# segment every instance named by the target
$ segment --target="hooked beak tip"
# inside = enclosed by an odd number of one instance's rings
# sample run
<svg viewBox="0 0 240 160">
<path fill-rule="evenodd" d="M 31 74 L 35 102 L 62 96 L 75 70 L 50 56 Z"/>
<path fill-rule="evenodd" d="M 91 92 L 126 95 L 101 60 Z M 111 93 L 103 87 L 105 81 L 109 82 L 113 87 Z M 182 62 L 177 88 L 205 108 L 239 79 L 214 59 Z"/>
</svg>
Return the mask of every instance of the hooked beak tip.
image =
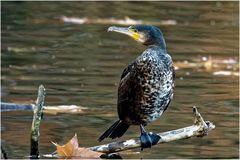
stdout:
<svg viewBox="0 0 240 160">
<path fill-rule="evenodd" d="M 129 35 L 127 36 L 133 37 L 134 36 L 133 32 L 130 31 L 129 28 L 125 27 L 120 27 L 112 26 L 110 27 L 109 27 L 107 31 L 110 32 L 116 32 L 122 34 Z"/>
<path fill-rule="evenodd" d="M 117 27 L 114 26 L 112 26 L 108 28 L 107 32 L 115 31 L 113 30 Z"/>
</svg>

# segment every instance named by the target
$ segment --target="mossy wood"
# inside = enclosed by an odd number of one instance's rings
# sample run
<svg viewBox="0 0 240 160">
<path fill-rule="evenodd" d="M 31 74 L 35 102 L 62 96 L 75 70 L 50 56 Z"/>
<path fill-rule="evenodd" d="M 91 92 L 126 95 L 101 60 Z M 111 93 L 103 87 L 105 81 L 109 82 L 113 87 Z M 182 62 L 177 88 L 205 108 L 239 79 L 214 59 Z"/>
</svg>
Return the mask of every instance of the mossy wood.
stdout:
<svg viewBox="0 0 240 160">
<path fill-rule="evenodd" d="M 40 131 L 40 124 L 41 120 L 43 117 L 43 109 L 45 94 L 45 89 L 43 85 L 40 85 L 38 91 L 38 96 L 36 101 L 36 105 L 33 106 L 33 112 L 34 112 L 32 124 L 31 129 L 31 145 L 30 156 L 33 158 L 38 158 L 39 156 L 39 140 L 40 134 L 39 129 Z"/>
</svg>

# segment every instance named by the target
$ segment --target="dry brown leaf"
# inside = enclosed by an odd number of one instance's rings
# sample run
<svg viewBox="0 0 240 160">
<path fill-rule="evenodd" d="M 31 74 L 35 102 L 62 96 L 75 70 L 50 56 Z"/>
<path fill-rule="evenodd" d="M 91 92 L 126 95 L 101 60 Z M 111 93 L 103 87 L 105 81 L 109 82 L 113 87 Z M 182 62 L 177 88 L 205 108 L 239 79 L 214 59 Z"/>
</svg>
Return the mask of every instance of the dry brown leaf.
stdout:
<svg viewBox="0 0 240 160">
<path fill-rule="evenodd" d="M 77 135 L 75 134 L 73 138 L 67 143 L 65 145 L 61 145 L 63 146 L 56 144 L 58 143 L 52 143 L 56 146 L 58 155 L 60 157 L 65 157 L 69 158 L 73 156 L 77 153 L 78 149 L 78 144 Z"/>
<path fill-rule="evenodd" d="M 79 149 L 79 145 L 76 133 L 73 138 L 67 143 L 66 144 L 61 146 L 56 143 L 52 142 L 56 147 L 58 156 L 61 158 L 72 158 L 85 159 L 89 159 L 93 158 L 96 159 L 100 159 L 99 157 L 103 154 L 98 152 L 97 152 L 90 150 L 91 149 L 80 147 Z"/>
</svg>

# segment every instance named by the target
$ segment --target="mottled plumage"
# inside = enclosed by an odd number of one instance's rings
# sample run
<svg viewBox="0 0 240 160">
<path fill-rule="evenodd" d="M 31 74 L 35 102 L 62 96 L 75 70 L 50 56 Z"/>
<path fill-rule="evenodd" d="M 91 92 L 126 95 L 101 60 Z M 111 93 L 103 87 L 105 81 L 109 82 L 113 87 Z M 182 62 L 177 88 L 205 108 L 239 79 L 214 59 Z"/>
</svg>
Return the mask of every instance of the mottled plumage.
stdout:
<svg viewBox="0 0 240 160">
<path fill-rule="evenodd" d="M 160 117 L 162 113 L 166 110 L 171 100 L 173 95 L 174 80 L 174 72 L 171 57 L 167 54 L 165 50 L 161 50 L 158 46 L 153 46 L 148 48 L 135 60 L 124 70 L 121 79 L 118 90 L 118 112 L 119 118 L 128 124 L 133 124 L 137 125 L 141 124 L 145 125 L 150 122 Z"/>
<path fill-rule="evenodd" d="M 113 31 L 125 34 L 149 47 L 144 52 L 125 68 L 122 74 L 118 89 L 118 104 L 117 104 L 119 120 L 115 122 L 112 126 L 99 137 L 99 141 L 100 141 L 108 137 L 112 138 L 121 137 L 131 125 L 140 125 L 141 131 L 140 139 L 142 143 L 142 148 L 150 147 L 159 140 L 159 136 L 150 134 L 145 131 L 143 127 L 144 126 L 160 117 L 167 108 L 173 96 L 174 82 L 174 69 L 171 57 L 167 52 L 164 38 L 162 32 L 157 27 L 151 26 L 134 26 L 129 28 L 115 27 L 110 27 L 108 31 Z"/>
</svg>

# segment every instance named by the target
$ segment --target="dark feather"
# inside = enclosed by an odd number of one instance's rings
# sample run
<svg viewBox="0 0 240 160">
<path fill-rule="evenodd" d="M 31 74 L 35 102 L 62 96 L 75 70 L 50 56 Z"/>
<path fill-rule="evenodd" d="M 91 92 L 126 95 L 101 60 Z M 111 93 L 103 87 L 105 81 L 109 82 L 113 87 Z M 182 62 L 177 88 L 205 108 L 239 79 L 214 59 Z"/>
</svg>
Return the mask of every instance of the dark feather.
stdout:
<svg viewBox="0 0 240 160">
<path fill-rule="evenodd" d="M 122 77 L 119 85 L 118 92 L 118 110 L 119 118 L 126 122 L 130 124 L 145 124 L 159 117 L 167 108 L 171 100 L 173 94 L 174 78 L 172 62 L 171 58 L 169 55 L 158 48 L 149 48 L 131 64 L 123 71 Z"/>
</svg>

